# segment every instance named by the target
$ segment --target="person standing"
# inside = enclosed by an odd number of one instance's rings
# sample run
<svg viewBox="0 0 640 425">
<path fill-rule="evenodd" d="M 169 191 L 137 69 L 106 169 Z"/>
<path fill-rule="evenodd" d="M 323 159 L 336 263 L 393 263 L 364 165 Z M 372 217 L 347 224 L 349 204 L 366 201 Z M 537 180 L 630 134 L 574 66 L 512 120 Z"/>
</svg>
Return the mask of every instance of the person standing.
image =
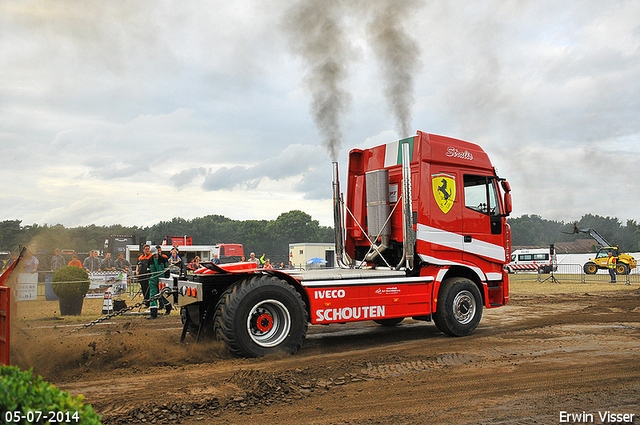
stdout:
<svg viewBox="0 0 640 425">
<path fill-rule="evenodd" d="M 129 261 L 124 258 L 124 253 L 120 252 L 118 255 L 118 257 L 114 262 L 114 266 L 116 271 L 120 271 L 128 273 L 130 269 L 131 265 Z"/>
<path fill-rule="evenodd" d="M 56 271 L 65 265 L 66 261 L 64 257 L 60 254 L 60 249 L 56 248 L 54 252 L 55 255 L 52 257 L 51 262 L 51 269 L 52 271 Z"/>
<path fill-rule="evenodd" d="M 261 266 L 261 263 L 259 259 L 257 258 L 256 257 L 254 252 L 251 252 L 250 255 L 249 262 L 253 262 L 256 263 L 258 268 L 262 267 Z"/>
<path fill-rule="evenodd" d="M 74 266 L 78 267 L 83 268 L 83 266 L 82 262 L 79 261 L 77 256 L 73 254 L 72 259 L 68 264 L 70 266 Z"/>
<path fill-rule="evenodd" d="M 616 257 L 613 257 L 612 253 L 613 252 L 609 251 L 607 261 L 607 267 L 611 278 L 611 282 L 609 283 L 616 283 Z"/>
<path fill-rule="evenodd" d="M 102 271 L 111 271 L 115 270 L 114 263 L 111 259 L 111 252 L 110 254 L 109 252 L 105 254 L 105 258 L 101 261 L 99 270 Z"/>
<path fill-rule="evenodd" d="M 152 298 L 159 293 L 159 280 L 160 276 L 164 271 L 164 263 L 158 253 L 157 247 L 151 247 L 150 252 L 152 256 L 148 260 L 149 280 L 148 278 L 149 294 L 149 298 Z M 147 319 L 157 319 L 158 305 L 158 300 L 152 300 L 150 303 L 150 315 Z"/>
<path fill-rule="evenodd" d="M 96 250 L 91 250 L 88 257 L 83 261 L 83 267 L 84 267 L 86 271 L 90 273 L 99 271 L 100 267 L 100 259 L 98 258 L 98 254 Z"/>
<path fill-rule="evenodd" d="M 26 250 L 26 251 L 22 265 L 24 268 L 24 272 L 27 273 L 36 273 L 38 268 L 39 262 L 37 258 L 28 250 Z"/>
<path fill-rule="evenodd" d="M 165 272 L 157 277 L 158 281 L 157 280 L 158 287 L 160 277 L 164 277 L 168 278 L 170 275 L 169 265 L 167 256 L 162 253 L 162 249 L 161 245 L 157 245 L 156 248 L 158 255 L 158 260 L 161 264 L 161 268 L 156 271 L 164 270 Z M 159 309 L 165 309 L 165 315 L 169 315 L 172 309 L 171 304 L 162 296 L 159 301 Z M 154 273 L 150 270 L 151 278 L 153 277 Z M 150 283 L 151 286 L 151 280 Z"/>
<path fill-rule="evenodd" d="M 143 248 L 143 252 L 138 258 L 136 269 L 136 274 L 145 303 L 148 307 L 149 293 L 149 261 L 152 256 L 151 252 L 151 248 L 149 244 L 145 244 Z"/>
</svg>

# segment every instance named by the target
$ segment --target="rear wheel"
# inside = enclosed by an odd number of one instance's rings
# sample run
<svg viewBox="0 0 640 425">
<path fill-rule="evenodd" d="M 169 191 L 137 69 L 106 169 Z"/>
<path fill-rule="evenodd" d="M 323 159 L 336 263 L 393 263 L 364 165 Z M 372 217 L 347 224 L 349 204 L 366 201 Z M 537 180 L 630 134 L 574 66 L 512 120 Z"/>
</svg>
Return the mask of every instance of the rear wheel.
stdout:
<svg viewBox="0 0 640 425">
<path fill-rule="evenodd" d="M 616 273 L 620 275 L 625 275 L 629 274 L 629 270 L 630 270 L 628 265 L 623 263 L 620 263 L 616 265 Z"/>
<path fill-rule="evenodd" d="M 596 274 L 596 273 L 598 269 L 597 265 L 593 262 L 589 262 L 584 265 L 583 269 L 586 274 Z"/>
<path fill-rule="evenodd" d="M 295 353 L 301 346 L 308 327 L 306 307 L 299 293 L 285 281 L 274 276 L 258 275 L 230 287 L 222 296 L 217 306 L 214 321 L 214 327 L 217 339 L 224 341 L 231 352 L 239 356 L 258 357 L 273 353 Z"/>
<path fill-rule="evenodd" d="M 474 282 L 466 278 L 450 278 L 443 281 L 439 291 L 436 312 L 434 316 L 434 321 L 439 330 L 448 335 L 453 336 L 464 336 L 468 335 L 475 330 L 481 319 L 483 306 L 481 294 Z"/>
<path fill-rule="evenodd" d="M 402 322 L 405 318 L 391 318 L 387 319 L 380 319 L 374 320 L 374 322 L 382 326 L 389 327 L 393 327 L 397 325 Z"/>
</svg>

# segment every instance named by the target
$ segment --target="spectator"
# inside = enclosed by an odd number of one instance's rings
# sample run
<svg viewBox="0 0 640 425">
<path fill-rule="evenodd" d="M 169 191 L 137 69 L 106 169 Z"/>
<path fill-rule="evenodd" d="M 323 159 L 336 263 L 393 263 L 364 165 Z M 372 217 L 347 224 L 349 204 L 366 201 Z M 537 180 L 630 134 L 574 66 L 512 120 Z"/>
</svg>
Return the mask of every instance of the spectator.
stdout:
<svg viewBox="0 0 640 425">
<path fill-rule="evenodd" d="M 64 266 L 66 262 L 65 258 L 60 254 L 60 249 L 56 248 L 54 252 L 55 255 L 52 257 L 51 262 L 51 271 L 55 271 Z"/>
<path fill-rule="evenodd" d="M 162 260 L 165 265 L 166 272 L 163 277 L 169 277 L 168 259 L 167 255 L 163 254 L 162 251 L 162 246 L 160 245 L 156 245 L 156 247 L 158 254 L 159 258 Z"/>
<path fill-rule="evenodd" d="M 138 258 L 136 269 L 136 274 L 145 303 L 148 307 L 149 293 L 149 261 L 152 256 L 151 252 L 151 248 L 149 244 L 145 244 L 143 248 L 143 252 Z"/>
<path fill-rule="evenodd" d="M 158 252 L 159 257 L 161 258 L 168 259 L 167 255 L 163 254 L 162 250 L 162 246 L 160 245 L 156 245 L 156 248 Z"/>
<path fill-rule="evenodd" d="M 264 266 L 265 269 L 273 269 L 273 267 L 270 262 L 270 259 L 267 258 L 265 261 Z"/>
<path fill-rule="evenodd" d="M 149 295 L 150 299 L 159 293 L 159 280 L 160 276 L 164 271 L 164 263 L 161 259 L 161 257 L 158 252 L 157 247 L 150 247 L 151 258 L 148 259 L 149 279 L 148 278 Z M 158 303 L 157 299 L 150 302 L 150 315 L 147 319 L 157 319 Z"/>
<path fill-rule="evenodd" d="M 24 259 L 22 264 L 24 268 L 24 272 L 27 273 L 36 273 L 39 263 L 38 259 L 28 250 L 27 250 L 25 254 Z"/>
<path fill-rule="evenodd" d="M 169 267 L 166 257 L 161 255 L 161 251 L 156 248 L 155 251 L 151 247 L 151 251 L 153 255 L 149 262 L 149 268 L 150 276 L 149 281 L 150 293 L 150 297 L 152 297 L 160 292 L 159 287 L 159 279 Z M 159 300 L 159 306 L 161 309 L 165 309 L 165 315 L 169 315 L 172 309 L 171 305 L 163 296 Z M 151 305 L 151 316 L 156 316 L 151 318 L 157 318 L 157 314 L 158 302 L 152 300 Z M 155 314 L 153 309 L 154 303 L 156 307 Z"/>
<path fill-rule="evenodd" d="M 98 258 L 98 254 L 96 250 L 91 250 L 89 254 L 89 257 L 85 258 L 84 263 L 83 261 L 83 266 L 87 272 L 91 273 L 92 272 L 96 272 L 100 270 L 100 259 Z"/>
<path fill-rule="evenodd" d="M 249 262 L 253 262 L 256 263 L 258 268 L 260 268 L 261 264 L 260 260 L 254 256 L 256 255 L 254 254 L 256 253 L 252 252 L 250 254 Z"/>
<path fill-rule="evenodd" d="M 155 276 L 158 278 L 158 285 L 159 283 L 159 277 L 170 277 L 170 273 L 168 259 L 166 255 L 162 253 L 162 245 L 156 245 L 156 249 L 158 254 L 158 260 L 161 264 L 161 268 L 159 268 L 155 271 L 165 270 L 165 273 L 159 276 Z M 172 308 L 170 303 L 163 297 L 160 298 L 159 307 L 162 309 L 167 309 L 165 314 L 169 314 Z M 150 269 L 151 274 L 150 279 L 154 277 Z"/>
<path fill-rule="evenodd" d="M 201 267 L 200 262 L 200 257 L 198 256 L 196 256 L 192 262 L 190 264 L 190 268 L 194 270 L 196 270 L 200 268 Z"/>
<path fill-rule="evenodd" d="M 178 252 L 176 248 L 171 249 L 171 255 L 168 260 L 169 267 L 170 266 L 180 267 L 180 262 L 181 264 L 182 260 L 178 255 Z"/>
<path fill-rule="evenodd" d="M 78 267 L 83 268 L 83 266 L 82 262 L 79 261 L 77 256 L 73 254 L 72 259 L 68 264 L 70 266 L 74 266 Z"/>
<path fill-rule="evenodd" d="M 101 261 L 99 270 L 102 271 L 111 271 L 115 270 L 114 262 L 111 259 L 111 252 L 110 254 L 109 252 L 105 254 L 105 258 Z"/>
<path fill-rule="evenodd" d="M 214 253 L 213 256 L 212 262 L 215 264 L 219 264 L 220 261 L 219 260 L 218 255 Z"/>
<path fill-rule="evenodd" d="M 124 258 L 124 253 L 120 252 L 118 255 L 118 257 L 114 262 L 114 264 L 115 270 L 120 271 L 129 272 L 131 265 L 129 261 Z"/>
<path fill-rule="evenodd" d="M 240 262 L 246 262 L 246 258 L 243 254 L 243 256 L 241 256 Z"/>
</svg>

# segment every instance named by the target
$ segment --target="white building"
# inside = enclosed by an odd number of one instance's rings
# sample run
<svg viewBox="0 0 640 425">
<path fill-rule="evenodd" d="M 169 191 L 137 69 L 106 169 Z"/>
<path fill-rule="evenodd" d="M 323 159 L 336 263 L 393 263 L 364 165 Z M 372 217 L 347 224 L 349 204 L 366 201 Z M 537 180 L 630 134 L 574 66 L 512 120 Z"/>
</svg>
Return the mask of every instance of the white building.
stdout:
<svg viewBox="0 0 640 425">
<path fill-rule="evenodd" d="M 294 243 L 289 245 L 289 259 L 296 268 L 307 268 L 307 262 L 316 258 L 326 261 L 326 263 L 316 263 L 315 266 L 328 267 L 332 267 L 336 264 L 335 259 L 335 247 L 333 243 Z"/>
</svg>

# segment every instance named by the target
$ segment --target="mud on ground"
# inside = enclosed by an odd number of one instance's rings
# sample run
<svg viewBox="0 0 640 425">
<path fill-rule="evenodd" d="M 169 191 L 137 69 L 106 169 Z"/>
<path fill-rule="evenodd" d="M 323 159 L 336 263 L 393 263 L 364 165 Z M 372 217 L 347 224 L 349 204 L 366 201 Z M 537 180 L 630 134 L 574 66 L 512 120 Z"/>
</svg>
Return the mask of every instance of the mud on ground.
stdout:
<svg viewBox="0 0 640 425">
<path fill-rule="evenodd" d="M 463 338 L 444 337 L 433 324 L 408 320 L 393 328 L 384 328 L 371 322 L 325 326 L 311 326 L 303 347 L 297 355 L 254 359 L 239 359 L 229 356 L 220 344 L 213 342 L 179 344 L 181 325 L 177 314 L 149 322 L 139 317 L 125 318 L 70 334 L 70 328 L 43 322 L 23 323 L 13 336 L 12 362 L 24 368 L 31 367 L 62 389 L 81 395 L 102 415 L 104 424 L 152 423 L 219 424 L 551 424 L 579 422 L 561 422 L 560 414 L 593 414 L 593 423 L 605 423 L 598 417 L 605 412 L 633 414 L 633 423 L 640 424 L 640 290 L 567 294 L 513 294 L 508 307 L 484 311 L 483 321 L 473 335 Z"/>
</svg>

